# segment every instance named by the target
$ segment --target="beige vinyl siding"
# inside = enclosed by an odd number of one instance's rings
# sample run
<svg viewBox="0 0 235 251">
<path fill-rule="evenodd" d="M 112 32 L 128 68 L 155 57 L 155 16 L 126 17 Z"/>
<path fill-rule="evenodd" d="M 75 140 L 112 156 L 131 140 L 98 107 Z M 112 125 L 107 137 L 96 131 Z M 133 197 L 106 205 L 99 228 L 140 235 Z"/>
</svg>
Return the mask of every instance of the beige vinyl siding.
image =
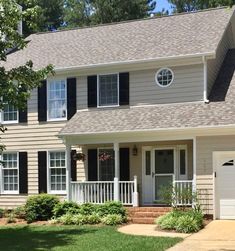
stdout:
<svg viewBox="0 0 235 251">
<path fill-rule="evenodd" d="M 199 197 L 202 199 L 202 203 L 203 207 L 208 214 L 213 214 L 213 161 L 212 157 L 213 151 L 235 151 L 235 134 L 230 136 L 219 136 L 201 137 L 197 137 L 196 140 L 197 144 L 196 151 L 197 156 L 196 160 L 197 164 L 196 165 L 197 185 L 197 189 L 201 191 L 202 195 Z"/>
<path fill-rule="evenodd" d="M 161 87 L 156 84 L 155 79 L 155 75 L 159 68 L 148 70 L 138 71 L 134 71 L 130 72 L 130 106 L 141 105 L 171 103 L 184 102 L 197 101 L 201 101 L 203 98 L 203 66 L 201 63 L 200 65 L 182 66 L 174 67 L 170 67 L 174 74 L 174 80 L 172 84 L 168 87 Z"/>
<path fill-rule="evenodd" d="M 29 195 L 36 194 L 38 193 L 38 151 L 61 150 L 65 150 L 65 146 L 62 141 L 57 135 L 61 129 L 67 121 L 53 122 L 38 122 L 37 103 L 37 90 L 32 91 L 30 99 L 28 101 L 28 123 L 12 124 L 6 125 L 8 129 L 5 133 L 1 135 L 2 141 L 6 147 L 6 151 L 15 151 L 19 152 L 26 151 L 28 152 L 28 191 Z M 17 195 L 12 196 L 0 195 L 0 207 L 4 204 L 6 200 L 10 200 L 11 197 L 18 206 L 17 202 L 22 203 L 24 196 L 20 195 L 16 196 Z M 83 172 L 84 170 L 83 166 L 83 162 L 77 162 L 77 172 L 80 177 L 85 176 Z M 80 78 L 78 78 L 78 88 L 77 88 L 79 95 L 77 96 L 84 94 L 84 88 L 82 89 L 83 84 L 80 83 Z M 78 101 L 77 106 L 79 107 L 80 103 Z M 10 202 L 5 203 L 8 205 Z"/>
<path fill-rule="evenodd" d="M 208 87 L 208 97 L 218 74 L 221 66 L 225 57 L 227 50 L 231 48 L 234 48 L 234 43 L 232 29 L 232 25 L 230 24 L 227 29 L 224 36 L 223 37 L 217 50 L 216 57 L 215 59 L 208 60 L 207 65 L 208 77 L 207 75 Z"/>
</svg>

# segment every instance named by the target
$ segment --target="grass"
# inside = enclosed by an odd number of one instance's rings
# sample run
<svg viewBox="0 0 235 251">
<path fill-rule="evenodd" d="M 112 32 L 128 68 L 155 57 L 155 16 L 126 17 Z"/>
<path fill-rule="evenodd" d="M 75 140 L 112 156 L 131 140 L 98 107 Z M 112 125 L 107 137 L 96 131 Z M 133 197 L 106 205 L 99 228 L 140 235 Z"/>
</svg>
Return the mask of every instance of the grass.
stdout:
<svg viewBox="0 0 235 251">
<path fill-rule="evenodd" d="M 62 251 L 117 251 L 162 251 L 174 245 L 182 239 L 178 238 L 158 237 L 147 237 L 127 235 L 117 232 L 115 227 L 85 226 L 25 226 L 0 227 L 0 249 L 6 251 L 11 251 L 15 250 L 20 251 L 37 251 L 41 250 Z"/>
</svg>

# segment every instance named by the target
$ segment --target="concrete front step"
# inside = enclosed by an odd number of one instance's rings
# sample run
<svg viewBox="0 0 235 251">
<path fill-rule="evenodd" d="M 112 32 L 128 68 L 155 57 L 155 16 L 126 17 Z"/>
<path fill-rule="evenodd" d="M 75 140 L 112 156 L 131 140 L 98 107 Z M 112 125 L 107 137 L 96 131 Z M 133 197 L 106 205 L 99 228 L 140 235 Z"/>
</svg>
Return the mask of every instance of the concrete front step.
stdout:
<svg viewBox="0 0 235 251">
<path fill-rule="evenodd" d="M 130 207 L 126 209 L 130 212 L 167 212 L 171 211 L 171 208 L 169 207 Z"/>
</svg>

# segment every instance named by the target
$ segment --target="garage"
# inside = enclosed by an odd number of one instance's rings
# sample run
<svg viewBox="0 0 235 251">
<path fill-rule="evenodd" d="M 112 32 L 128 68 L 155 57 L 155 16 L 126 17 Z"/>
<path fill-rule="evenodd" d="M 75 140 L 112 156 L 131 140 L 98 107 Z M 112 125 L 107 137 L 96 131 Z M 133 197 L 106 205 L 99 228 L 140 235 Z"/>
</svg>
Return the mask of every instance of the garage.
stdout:
<svg viewBox="0 0 235 251">
<path fill-rule="evenodd" d="M 235 151 L 231 152 L 217 152 L 214 156 L 214 161 L 215 191 L 215 212 L 216 218 L 221 219 L 235 219 Z"/>
</svg>

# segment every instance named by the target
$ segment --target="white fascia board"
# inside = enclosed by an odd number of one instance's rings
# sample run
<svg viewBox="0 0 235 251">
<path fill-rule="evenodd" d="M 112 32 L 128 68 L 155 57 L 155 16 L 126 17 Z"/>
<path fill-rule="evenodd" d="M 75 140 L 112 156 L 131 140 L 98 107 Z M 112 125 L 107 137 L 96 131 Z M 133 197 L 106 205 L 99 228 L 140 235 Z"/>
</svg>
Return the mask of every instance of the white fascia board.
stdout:
<svg viewBox="0 0 235 251">
<path fill-rule="evenodd" d="M 86 133 L 78 134 L 71 134 L 59 135 L 59 137 L 72 144 L 86 144 L 107 143 L 112 143 L 115 141 L 122 143 L 133 142 L 154 141 L 169 140 L 185 140 L 192 139 L 197 136 L 205 136 L 228 135 L 235 135 L 235 125 L 229 125 L 227 126 L 211 126 L 196 128 L 170 128 L 166 129 L 146 130 L 133 131 L 113 132 Z"/>
<path fill-rule="evenodd" d="M 168 65 L 168 61 L 171 61 L 178 60 L 183 62 L 183 60 L 188 60 L 192 59 L 192 64 L 198 63 L 202 63 L 202 57 L 204 56 L 211 59 L 215 58 L 215 52 L 208 52 L 204 53 L 199 53 L 183 55 L 173 56 L 154 58 L 138 60 L 134 60 L 122 61 L 103 63 L 97 64 L 83 65 L 79 66 L 63 67 L 54 68 L 54 71 L 58 74 L 66 72 L 86 71 L 93 70 L 99 70 L 103 68 L 107 69 L 107 68 L 127 66 L 136 66 L 140 65 L 142 68 L 142 65 L 149 64 L 157 64 Z M 195 60 L 198 59 L 198 61 Z"/>
</svg>

